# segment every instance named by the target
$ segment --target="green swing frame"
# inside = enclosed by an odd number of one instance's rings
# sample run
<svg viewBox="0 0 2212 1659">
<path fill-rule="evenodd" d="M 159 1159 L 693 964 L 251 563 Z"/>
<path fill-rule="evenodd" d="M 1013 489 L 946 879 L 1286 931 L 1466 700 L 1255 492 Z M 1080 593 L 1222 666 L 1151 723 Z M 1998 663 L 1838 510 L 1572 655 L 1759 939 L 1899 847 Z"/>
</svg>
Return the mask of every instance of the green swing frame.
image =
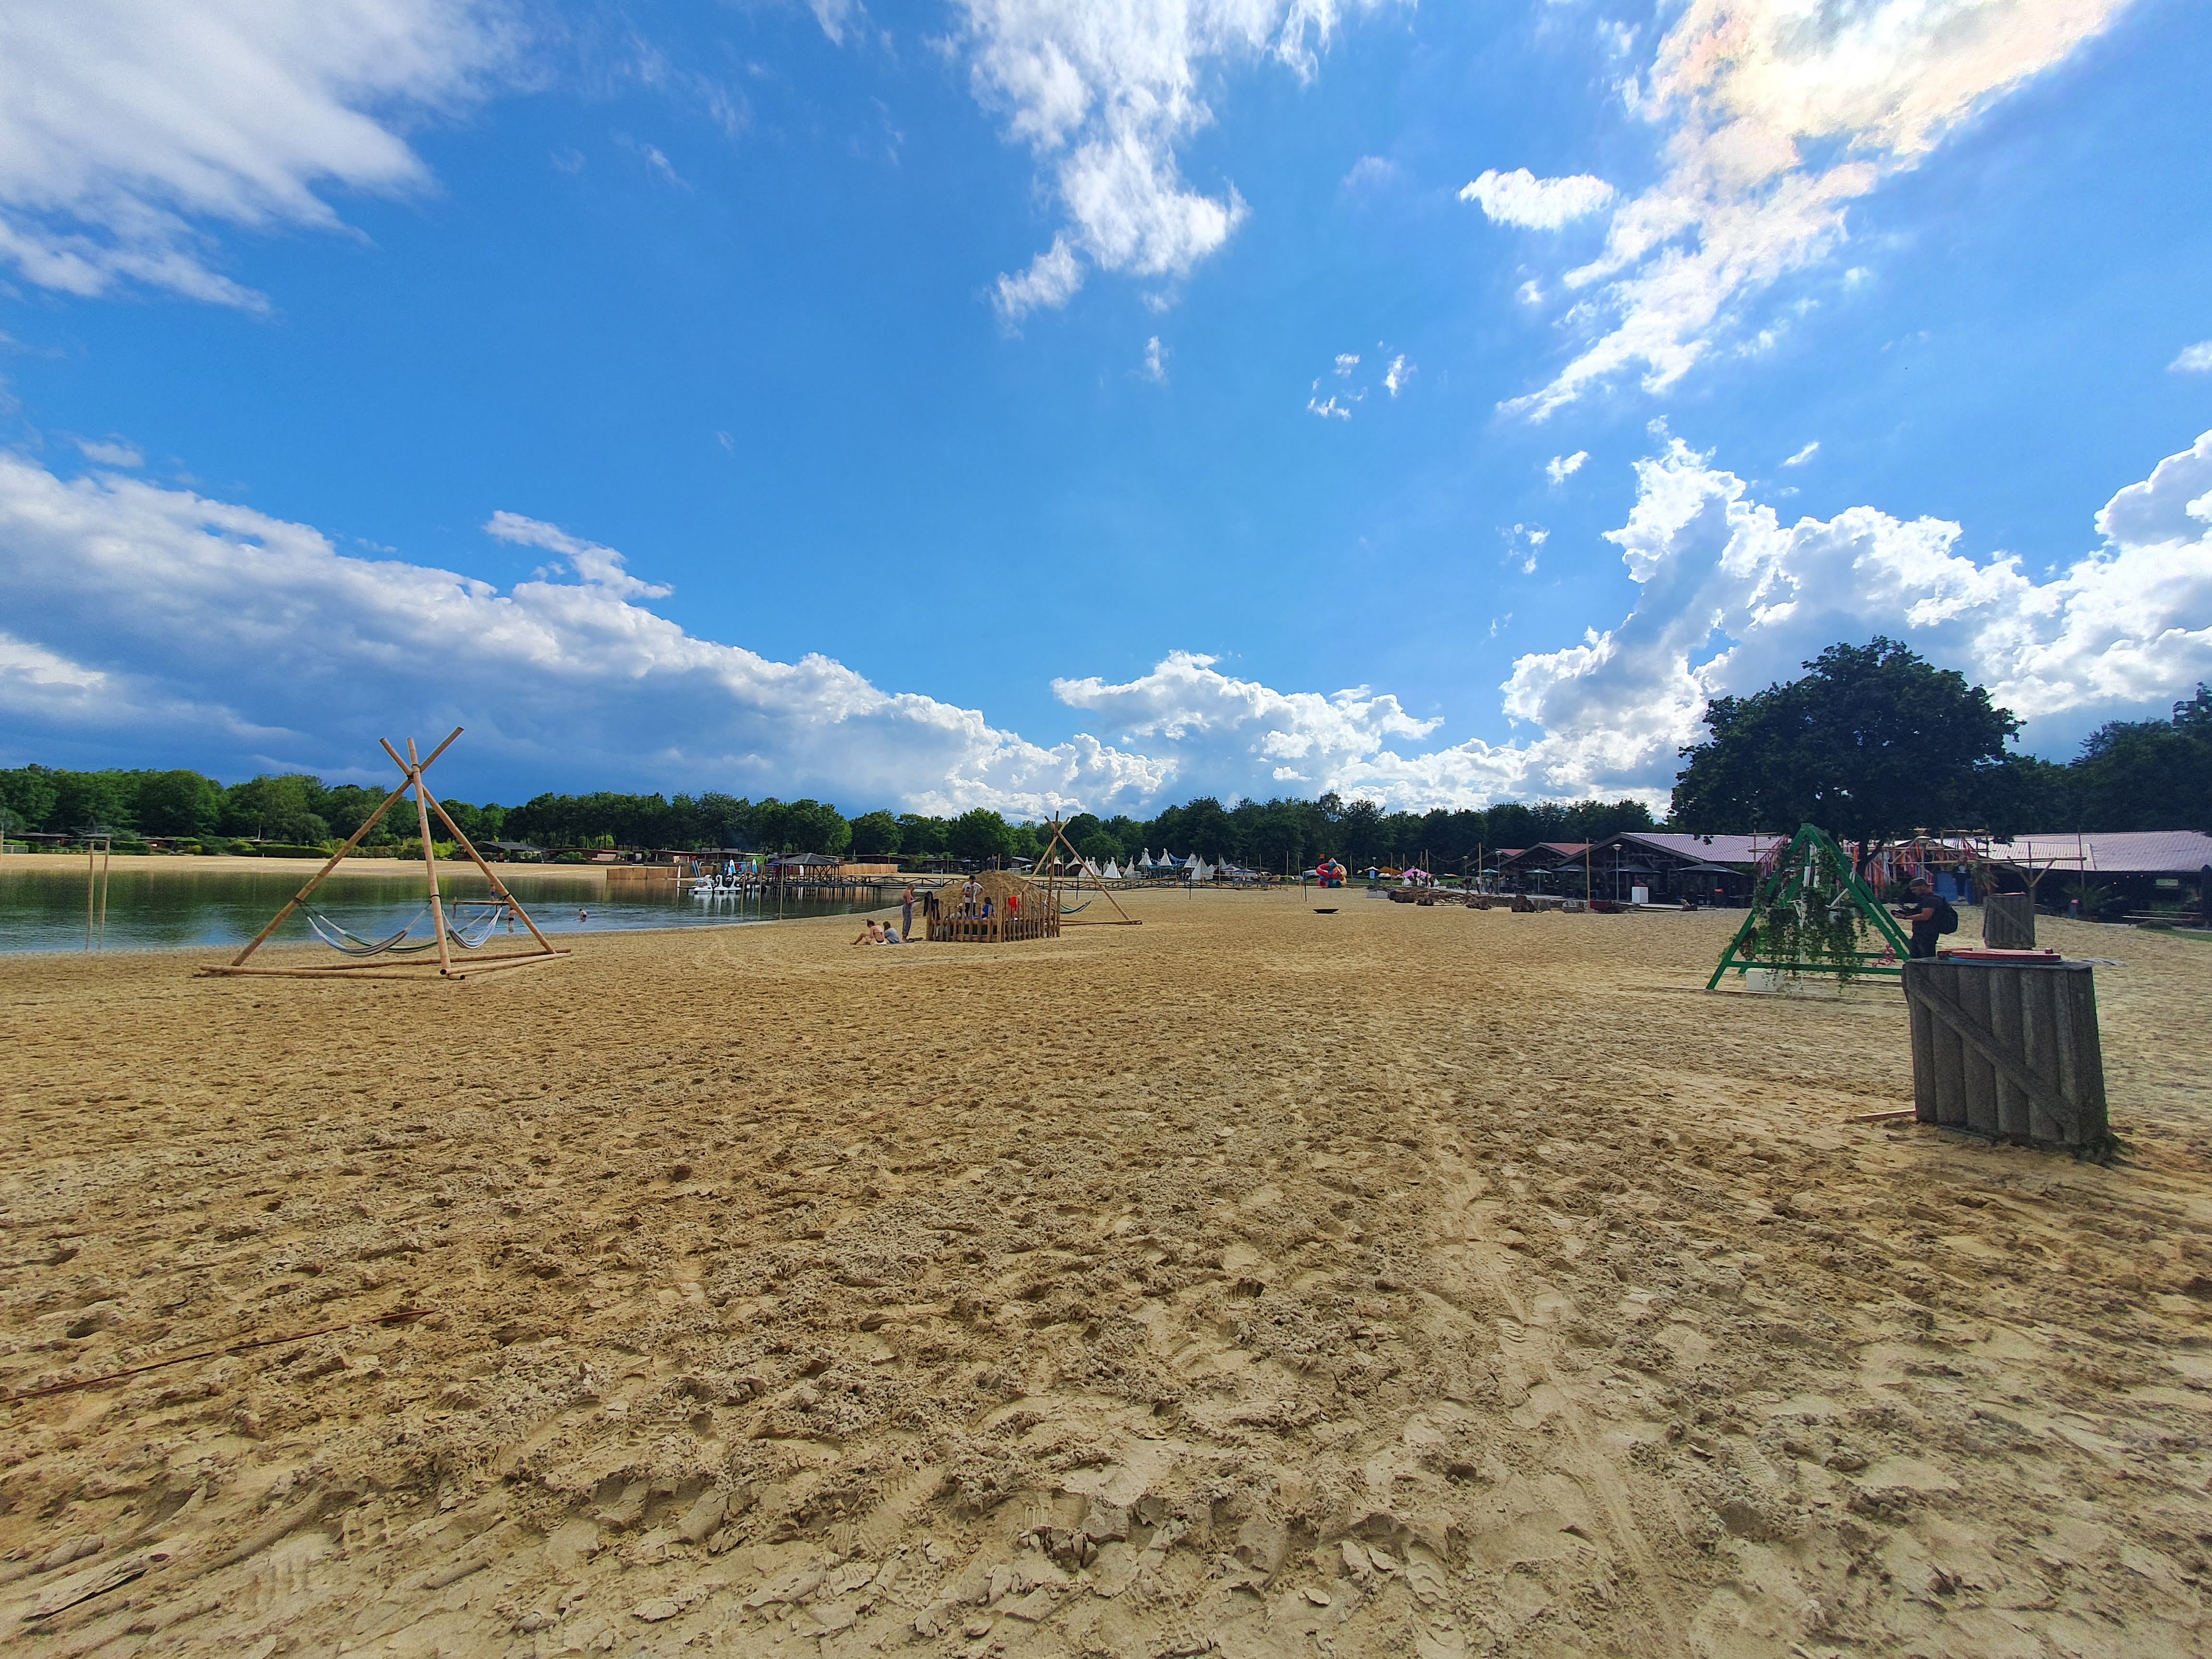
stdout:
<svg viewBox="0 0 2212 1659">
<path fill-rule="evenodd" d="M 1903 981 L 1903 962 L 1910 954 L 1910 942 L 1890 914 L 1857 876 L 1848 856 L 1824 830 L 1808 823 L 1802 825 L 1773 869 L 1757 882 L 1748 915 L 1723 954 L 1705 989 L 1716 990 L 1726 972 L 1764 968 L 1794 975 L 1824 973 L 1851 977 L 1865 976 Z M 1887 945 L 1886 950 L 1856 952 L 1861 964 L 1847 968 L 1838 963 L 1770 960 L 1759 957 L 1754 948 L 1762 920 L 1777 906 L 1796 903 L 1802 895 L 1808 863 L 1817 860 L 1840 878 L 1838 890 L 1872 926 Z"/>
</svg>

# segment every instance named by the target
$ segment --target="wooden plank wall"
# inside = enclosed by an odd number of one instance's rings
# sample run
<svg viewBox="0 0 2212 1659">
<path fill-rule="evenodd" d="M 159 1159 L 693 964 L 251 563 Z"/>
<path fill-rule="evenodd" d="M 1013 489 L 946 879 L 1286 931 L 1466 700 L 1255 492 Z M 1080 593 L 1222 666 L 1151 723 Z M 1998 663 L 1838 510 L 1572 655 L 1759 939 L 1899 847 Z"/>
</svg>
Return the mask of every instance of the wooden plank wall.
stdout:
<svg viewBox="0 0 2212 1659">
<path fill-rule="evenodd" d="M 1918 1121 L 1994 1138 L 2074 1147 L 2101 1146 L 2109 1133 L 2092 968 L 2087 963 L 2024 964 L 1966 963 L 1940 960 L 1909 962 L 1905 969 Z"/>
<path fill-rule="evenodd" d="M 2032 895 L 1991 893 L 1984 895 L 1983 939 L 1985 945 L 1996 949 L 2033 949 L 2035 944 L 2035 914 Z"/>
</svg>

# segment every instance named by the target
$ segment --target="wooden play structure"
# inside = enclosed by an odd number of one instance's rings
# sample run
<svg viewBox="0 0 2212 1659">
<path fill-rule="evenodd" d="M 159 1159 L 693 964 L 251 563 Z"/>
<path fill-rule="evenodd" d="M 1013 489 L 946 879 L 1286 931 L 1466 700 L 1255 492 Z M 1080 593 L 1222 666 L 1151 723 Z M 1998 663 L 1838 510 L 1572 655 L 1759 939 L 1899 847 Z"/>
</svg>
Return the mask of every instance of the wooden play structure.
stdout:
<svg viewBox="0 0 2212 1659">
<path fill-rule="evenodd" d="M 1042 883 L 1055 910 L 1065 916 L 1071 912 L 1060 896 L 1065 892 L 1094 890 L 1103 896 L 1115 912 L 1115 920 L 1064 921 L 1066 926 L 1137 926 L 1142 924 L 1122 909 L 1110 888 L 1065 838 L 1065 821 L 1056 816 L 1049 821 L 1051 834 L 1033 869 L 1042 873 Z"/>
<path fill-rule="evenodd" d="M 440 977 L 459 980 L 473 975 L 536 966 L 564 958 L 569 952 L 555 948 L 428 788 L 423 775 L 463 732 L 458 727 L 425 758 L 418 758 L 415 743 L 409 738 L 404 759 L 388 740 L 379 741 L 404 775 L 402 781 L 318 872 L 229 963 L 201 970 L 216 975 L 380 978 L 418 977 L 433 971 Z M 362 939 L 307 906 L 309 901 L 328 877 L 410 789 L 414 793 L 427 890 L 425 909 L 433 927 L 430 939 L 416 939 L 412 934 L 421 913 L 398 933 L 380 939 Z M 295 910 L 302 910 L 319 939 L 352 959 L 343 963 L 274 966 L 249 965 L 250 959 Z M 456 901 L 450 912 L 441 895 L 430 819 L 433 811 L 489 884 L 495 898 L 489 901 Z M 471 954 L 487 945 L 501 922 L 526 927 L 538 948 L 456 958 L 455 949 Z"/>
<path fill-rule="evenodd" d="M 1713 991 L 1731 969 L 1742 975 L 1760 969 L 1784 978 L 1832 975 L 1842 983 L 1861 976 L 1899 980 L 1910 944 L 1895 921 L 1855 872 L 1850 859 L 1826 832 L 1808 823 L 1779 851 L 1762 860 L 1749 912 L 1720 959 L 1705 988 Z M 1880 948 L 1865 948 L 1869 930 Z"/>
<path fill-rule="evenodd" d="M 935 902 L 927 919 L 926 939 L 929 942 L 1000 943 L 1059 937 L 1063 922 L 1057 896 L 1040 884 L 1005 872 L 987 871 L 969 878 L 977 890 L 972 901 L 963 896 L 966 883 L 938 888 L 929 896 Z"/>
</svg>

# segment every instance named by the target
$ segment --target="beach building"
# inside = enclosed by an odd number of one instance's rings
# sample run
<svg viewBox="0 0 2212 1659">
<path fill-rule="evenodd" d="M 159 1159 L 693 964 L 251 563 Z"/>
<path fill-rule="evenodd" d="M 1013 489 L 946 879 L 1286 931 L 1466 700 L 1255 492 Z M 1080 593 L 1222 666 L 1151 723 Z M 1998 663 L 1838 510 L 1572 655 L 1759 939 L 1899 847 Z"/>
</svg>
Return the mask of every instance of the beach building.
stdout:
<svg viewBox="0 0 2212 1659">
<path fill-rule="evenodd" d="M 2187 902 L 2203 905 L 2212 880 L 2212 836 L 2196 830 L 2039 833 L 1989 842 L 1986 855 L 1999 890 L 2033 892 L 2039 908 L 2058 911 L 2080 897 L 2083 910 L 2109 916 L 2146 915 Z"/>
<path fill-rule="evenodd" d="M 1789 838 L 1776 834 L 1702 835 L 1656 831 L 1620 832 L 1591 848 L 1589 863 L 1595 896 L 1632 902 L 1636 888 L 1644 888 L 1650 903 L 1678 903 L 1686 897 L 1705 904 L 1740 905 L 1749 902 L 1759 859 Z"/>
<path fill-rule="evenodd" d="M 1495 870 L 1503 887 L 1509 891 L 1581 896 L 1583 884 L 1583 855 L 1587 842 L 1550 842 L 1518 850 L 1500 858 Z"/>
</svg>

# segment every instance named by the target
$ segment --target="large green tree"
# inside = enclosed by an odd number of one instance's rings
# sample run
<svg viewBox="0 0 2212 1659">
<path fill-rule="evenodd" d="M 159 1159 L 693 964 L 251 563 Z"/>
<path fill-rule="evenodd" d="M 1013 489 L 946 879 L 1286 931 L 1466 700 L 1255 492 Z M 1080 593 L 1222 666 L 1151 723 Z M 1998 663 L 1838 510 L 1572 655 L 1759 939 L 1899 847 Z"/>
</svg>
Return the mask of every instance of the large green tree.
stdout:
<svg viewBox="0 0 2212 1659">
<path fill-rule="evenodd" d="M 2107 723 L 2086 739 L 2080 757 L 2069 770 L 2078 817 L 2094 821 L 2080 827 L 2116 830 L 2212 829 L 2212 692 L 2200 683 L 2193 698 L 2173 704 L 2172 720 Z M 2063 820 L 2032 827 L 2058 829 L 2078 827 Z"/>
<path fill-rule="evenodd" d="M 953 818 L 947 827 L 946 848 L 954 858 L 977 863 L 1005 859 L 1011 854 L 1013 839 L 1011 828 L 998 811 L 978 806 Z"/>
<path fill-rule="evenodd" d="M 1834 645 L 1805 665 L 1808 675 L 1747 696 L 1714 698 L 1705 714 L 1709 739 L 1681 751 L 1686 762 L 1674 790 L 1672 817 L 1677 827 L 1700 832 L 1784 831 L 1808 821 L 1850 840 L 1896 836 L 1919 828 L 1964 828 L 1980 817 L 1985 787 L 2007 763 L 2006 744 L 2021 723 L 1956 672 L 1938 670 L 1898 641 L 1879 635 L 1864 647 Z"/>
</svg>

